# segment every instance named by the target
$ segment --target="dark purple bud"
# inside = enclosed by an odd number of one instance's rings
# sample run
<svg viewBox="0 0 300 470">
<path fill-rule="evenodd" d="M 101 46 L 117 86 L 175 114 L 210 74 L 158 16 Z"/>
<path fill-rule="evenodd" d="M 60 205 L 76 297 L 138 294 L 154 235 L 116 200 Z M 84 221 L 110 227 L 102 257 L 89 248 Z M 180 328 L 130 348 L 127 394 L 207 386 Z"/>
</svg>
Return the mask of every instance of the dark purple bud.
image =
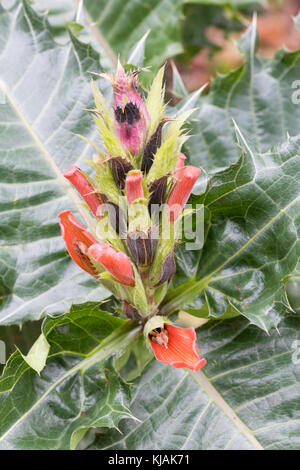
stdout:
<svg viewBox="0 0 300 470">
<path fill-rule="evenodd" d="M 109 162 L 115 181 L 117 185 L 121 190 L 125 190 L 125 184 L 126 176 L 129 171 L 134 170 L 134 168 L 132 164 L 126 159 L 121 157 L 114 157 L 109 160 Z"/>
<path fill-rule="evenodd" d="M 128 233 L 127 238 L 127 246 L 131 256 L 135 263 L 141 266 L 149 266 L 153 261 L 158 241 L 158 228 L 156 227 L 149 228 L 147 233 L 137 230 L 133 232 Z"/>
<path fill-rule="evenodd" d="M 122 238 L 123 234 L 127 231 L 127 221 L 126 216 L 123 210 L 116 204 L 109 200 L 105 194 L 101 194 L 101 198 L 103 202 L 101 217 L 107 211 L 110 222 L 111 225 L 116 232 Z"/>
<path fill-rule="evenodd" d="M 151 216 L 154 215 L 155 211 L 158 211 L 161 204 L 165 203 L 164 202 L 166 192 L 168 176 L 164 176 L 160 178 L 155 180 L 150 184 L 149 189 L 150 196 L 148 206 L 149 212 Z"/>
<path fill-rule="evenodd" d="M 133 320 L 137 320 L 141 319 L 141 314 L 140 316 L 139 312 L 136 307 L 135 307 L 126 301 L 124 299 L 122 302 L 122 310 L 126 317 Z"/>
<path fill-rule="evenodd" d="M 157 287 L 161 285 L 167 281 L 170 281 L 176 271 L 176 265 L 174 255 L 174 251 L 167 256 L 162 265 L 162 269 L 161 276 L 159 280 L 155 285 L 154 287 Z"/>
<path fill-rule="evenodd" d="M 150 138 L 147 143 L 144 151 L 142 160 L 141 169 L 143 172 L 148 173 L 152 165 L 154 158 L 155 155 L 157 151 L 161 145 L 162 139 L 162 129 L 163 125 L 167 122 L 171 120 L 167 118 L 164 118 L 158 125 L 155 131 Z"/>
</svg>

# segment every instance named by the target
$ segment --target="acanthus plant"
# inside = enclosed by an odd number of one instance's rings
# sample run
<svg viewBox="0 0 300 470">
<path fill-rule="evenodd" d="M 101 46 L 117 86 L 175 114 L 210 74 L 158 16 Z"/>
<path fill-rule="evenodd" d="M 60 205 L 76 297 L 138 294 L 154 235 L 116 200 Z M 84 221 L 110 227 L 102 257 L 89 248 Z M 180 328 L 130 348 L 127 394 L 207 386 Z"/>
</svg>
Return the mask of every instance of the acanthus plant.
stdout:
<svg viewBox="0 0 300 470">
<path fill-rule="evenodd" d="M 185 166 L 185 157 L 180 150 L 187 137 L 183 129 L 185 120 L 194 110 L 187 111 L 174 120 L 165 116 L 163 73 L 164 67 L 160 69 L 144 102 L 138 90 L 138 75 L 142 70 L 126 72 L 119 61 L 115 76 L 107 74 L 101 74 L 112 83 L 113 91 L 113 109 L 111 110 L 96 85 L 92 82 L 96 108 L 90 110 L 97 124 L 106 152 L 99 151 L 90 162 L 95 171 L 94 176 L 89 176 L 73 164 L 64 174 L 81 196 L 94 221 L 88 232 L 67 209 L 59 214 L 61 231 L 69 254 L 79 266 L 93 276 L 121 302 L 123 314 L 130 319 L 137 321 L 143 326 L 146 345 L 152 349 L 157 359 L 178 368 L 187 368 L 197 371 L 206 364 L 205 359 L 201 358 L 196 343 L 196 336 L 194 328 L 181 328 L 172 324 L 169 319 L 161 315 L 159 309 L 176 269 L 174 250 L 179 241 L 180 228 L 186 213 L 184 207 L 200 174 L 200 169 L 191 165 Z"/>
</svg>

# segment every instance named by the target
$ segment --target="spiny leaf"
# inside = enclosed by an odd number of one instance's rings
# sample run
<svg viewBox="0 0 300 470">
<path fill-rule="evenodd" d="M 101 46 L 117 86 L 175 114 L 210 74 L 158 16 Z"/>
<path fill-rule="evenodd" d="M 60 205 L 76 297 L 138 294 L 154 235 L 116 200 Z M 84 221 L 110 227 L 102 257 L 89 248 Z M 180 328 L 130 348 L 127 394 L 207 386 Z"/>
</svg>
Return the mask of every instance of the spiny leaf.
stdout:
<svg viewBox="0 0 300 470">
<path fill-rule="evenodd" d="M 209 94 L 200 100 L 199 111 L 191 126 L 191 137 L 186 145 L 186 150 L 193 164 L 203 166 L 208 172 L 214 172 L 227 167 L 230 163 L 238 160 L 240 152 L 236 145 L 236 138 L 232 118 L 237 122 L 240 129 L 246 140 L 253 149 L 261 153 L 268 151 L 272 146 L 286 140 L 287 134 L 294 136 L 299 134 L 300 106 L 293 102 L 293 93 L 298 92 L 292 85 L 300 76 L 300 51 L 279 50 L 272 59 L 261 59 L 256 53 L 258 42 L 255 21 L 245 33 L 238 44 L 241 51 L 245 57 L 245 64 L 226 75 L 220 75 L 212 82 Z"/>
<path fill-rule="evenodd" d="M 129 409 L 130 390 L 128 386 L 113 370 L 109 356 L 134 341 L 140 333 L 141 328 L 100 310 L 98 304 L 88 303 L 80 306 L 73 306 L 66 315 L 53 319 L 46 319 L 43 324 L 43 335 L 51 346 L 46 364 L 39 377 L 23 358 L 20 352 L 16 351 L 9 360 L 0 379 L 0 449 L 67 449 L 75 447 L 90 427 L 117 427 L 121 418 L 134 418 Z"/>
<path fill-rule="evenodd" d="M 63 173 L 72 164 L 81 162 L 93 149 L 75 135 L 79 133 L 92 140 L 96 137 L 93 121 L 84 109 L 93 107 L 89 70 L 100 72 L 99 55 L 87 44 L 83 44 L 72 35 L 67 45 L 58 45 L 52 37 L 46 19 L 33 11 L 27 2 L 16 2 L 14 7 L 9 10 L 0 7 L 0 62 L 1 76 L 0 87 L 2 100 L 0 106 L 1 150 L 1 238 L 0 265 L 1 287 L 1 324 L 20 323 L 28 319 L 36 319 L 48 313 L 62 313 L 74 301 L 99 300 L 109 294 L 93 280 L 76 266 L 67 254 L 59 229 L 57 215 L 62 210 L 71 208 L 75 212 L 80 212 L 88 225 L 90 221 L 88 214 L 82 207 L 80 199 L 63 177 Z"/>
<path fill-rule="evenodd" d="M 300 380 L 300 367 L 295 361 L 297 353 L 295 342 L 299 340 L 300 318 L 289 314 L 279 327 L 279 333 L 273 329 L 269 337 L 242 317 L 220 322 L 209 322 L 198 331 L 198 343 L 201 354 L 207 359 L 207 366 L 197 373 L 186 372 L 161 365 L 155 361 L 148 367 L 143 375 L 133 386 L 132 412 L 140 421 L 122 421 L 119 426 L 122 434 L 111 429 L 104 430 L 97 435 L 91 449 L 121 449 L 136 450 L 154 448 L 158 450 L 170 449 L 179 450 L 197 450 L 298 449 L 300 428 L 298 407 Z"/>
<path fill-rule="evenodd" d="M 150 28 L 151 32 L 147 39 L 145 46 L 145 55 L 144 66 L 151 66 L 150 73 L 144 75 L 144 80 L 148 80 L 148 84 L 153 78 L 153 76 L 161 65 L 167 58 L 177 55 L 183 51 L 180 33 L 180 19 L 182 15 L 182 7 L 185 0 L 148 0 L 146 4 L 143 0 L 128 1 L 118 0 L 111 0 L 108 2 L 105 0 L 84 0 L 84 6 L 92 23 L 96 30 L 95 36 L 97 37 L 101 47 L 105 50 L 109 49 L 116 57 L 120 55 L 122 62 L 126 60 L 128 53 L 147 32 Z"/>
<path fill-rule="evenodd" d="M 294 271 L 299 259 L 300 251 L 299 231 L 300 187 L 299 181 L 300 169 L 300 136 L 293 138 L 263 154 L 252 151 L 241 134 L 244 149 L 239 161 L 227 169 L 215 174 L 211 179 L 205 194 L 195 199 L 199 204 L 203 203 L 210 216 L 210 224 L 202 252 L 192 254 L 194 261 L 193 277 L 169 292 L 166 300 L 165 311 L 177 305 L 197 314 L 197 307 L 192 305 L 194 296 L 197 296 L 198 308 L 207 302 L 210 316 L 218 318 L 225 313 L 230 304 L 253 323 L 267 331 L 280 322 L 282 315 L 289 307 L 285 292 L 283 281 L 288 274 Z"/>
</svg>

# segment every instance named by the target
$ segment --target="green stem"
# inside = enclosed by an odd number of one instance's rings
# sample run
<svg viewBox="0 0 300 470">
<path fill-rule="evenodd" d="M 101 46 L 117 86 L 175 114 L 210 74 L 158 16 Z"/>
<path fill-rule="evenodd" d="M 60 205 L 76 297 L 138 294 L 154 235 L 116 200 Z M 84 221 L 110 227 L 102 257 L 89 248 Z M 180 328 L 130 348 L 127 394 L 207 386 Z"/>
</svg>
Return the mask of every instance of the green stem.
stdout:
<svg viewBox="0 0 300 470">
<path fill-rule="evenodd" d="M 198 281 L 193 278 L 176 288 L 169 291 L 164 301 L 160 310 L 162 314 L 167 315 L 172 313 L 184 307 L 185 304 L 193 300 L 194 297 L 201 292 L 207 287 L 209 279 L 208 278 L 204 278 Z"/>
<path fill-rule="evenodd" d="M 135 340 L 142 334 L 143 328 L 141 325 L 137 324 L 137 322 L 128 321 L 123 325 L 117 329 L 103 341 L 100 345 L 91 352 L 89 356 L 78 364 L 77 368 L 83 371 L 88 369 L 95 364 L 102 361 L 107 357 L 120 350 L 123 349 L 130 344 Z"/>
<path fill-rule="evenodd" d="M 150 268 L 148 267 L 145 268 L 141 267 L 139 269 L 140 276 L 145 290 L 149 311 L 149 315 L 152 315 L 156 313 L 156 307 L 154 303 L 154 291 L 153 287 L 150 287 L 149 282 L 149 278 Z"/>
</svg>

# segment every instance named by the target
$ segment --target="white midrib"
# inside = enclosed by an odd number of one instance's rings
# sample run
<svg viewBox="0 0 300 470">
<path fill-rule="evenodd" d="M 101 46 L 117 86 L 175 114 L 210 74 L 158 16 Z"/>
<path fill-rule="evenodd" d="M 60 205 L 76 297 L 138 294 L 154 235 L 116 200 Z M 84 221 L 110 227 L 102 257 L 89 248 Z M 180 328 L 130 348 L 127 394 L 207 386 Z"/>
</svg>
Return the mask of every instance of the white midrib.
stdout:
<svg viewBox="0 0 300 470">
<path fill-rule="evenodd" d="M 228 404 L 222 397 L 219 392 L 215 389 L 211 383 L 207 378 L 203 372 L 200 371 L 191 373 L 191 374 L 194 379 L 208 395 L 213 402 L 217 405 L 230 420 L 239 431 L 251 444 L 256 450 L 265 450 L 257 440 L 254 435 L 251 431 L 245 424 L 236 414 Z"/>
<path fill-rule="evenodd" d="M 46 160 L 55 174 L 59 182 L 63 187 L 67 195 L 68 195 L 87 224 L 89 226 L 93 227 L 94 223 L 93 223 L 92 219 L 82 205 L 81 199 L 79 197 L 75 192 L 70 184 L 64 177 L 58 166 L 56 164 L 53 158 L 42 142 L 34 129 L 27 120 L 15 102 L 12 96 L 5 86 L 3 82 L 0 82 L 0 88 L 5 94 L 11 105 L 15 111 L 21 122 L 24 126 L 32 138 Z"/>
</svg>

